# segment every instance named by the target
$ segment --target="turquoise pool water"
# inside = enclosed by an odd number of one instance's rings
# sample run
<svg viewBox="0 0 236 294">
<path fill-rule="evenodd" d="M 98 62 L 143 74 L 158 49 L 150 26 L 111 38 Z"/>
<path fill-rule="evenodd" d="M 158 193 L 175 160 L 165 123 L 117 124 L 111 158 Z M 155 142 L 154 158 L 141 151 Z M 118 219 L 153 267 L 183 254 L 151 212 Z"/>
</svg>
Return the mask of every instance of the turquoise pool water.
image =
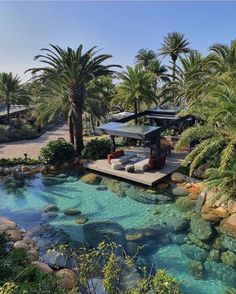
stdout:
<svg viewBox="0 0 236 294">
<path fill-rule="evenodd" d="M 53 178 L 44 178 L 41 174 L 34 178 L 18 179 L 14 183 L 14 179 L 2 180 L 0 187 L 1 202 L 0 207 L 0 214 L 13 219 L 21 226 L 27 229 L 32 229 L 43 221 L 49 223 L 53 226 L 61 229 L 67 233 L 71 239 L 78 241 L 84 241 L 83 226 L 75 223 L 76 217 L 64 215 L 65 210 L 71 208 L 75 208 L 80 210 L 83 216 L 86 216 L 90 222 L 95 221 L 110 220 L 119 223 L 125 230 L 136 229 L 143 229 L 165 224 L 172 219 L 175 224 L 175 218 L 179 218 L 181 214 L 176 208 L 174 202 L 155 204 L 150 204 L 144 203 L 134 200 L 134 195 L 142 194 L 150 197 L 150 193 L 147 192 L 140 187 L 136 187 L 132 185 L 124 184 L 122 191 L 126 193 L 126 197 L 120 197 L 119 193 L 112 192 L 110 188 L 106 189 L 106 187 L 111 181 L 107 179 L 99 185 L 92 185 L 86 184 L 73 175 L 63 175 Z M 150 250 L 146 250 L 140 258 L 144 258 L 147 263 L 154 264 L 158 267 L 164 268 L 183 283 L 183 292 L 189 294 L 223 294 L 230 285 L 213 276 L 204 274 L 203 278 L 199 279 L 194 278 L 188 271 L 188 265 L 191 259 L 184 254 L 181 248 L 182 244 L 178 244 L 168 241 L 159 243 L 150 241 Z M 56 217 L 48 220 L 43 213 L 44 208 L 50 204 L 54 204 L 60 209 L 56 213 Z M 160 192 L 165 196 L 167 191 Z M 116 183 L 112 180 L 113 188 Z M 158 210 L 158 214 L 153 212 Z M 183 232 L 180 236 L 184 237 Z M 171 199 L 171 195 L 167 196 Z"/>
</svg>

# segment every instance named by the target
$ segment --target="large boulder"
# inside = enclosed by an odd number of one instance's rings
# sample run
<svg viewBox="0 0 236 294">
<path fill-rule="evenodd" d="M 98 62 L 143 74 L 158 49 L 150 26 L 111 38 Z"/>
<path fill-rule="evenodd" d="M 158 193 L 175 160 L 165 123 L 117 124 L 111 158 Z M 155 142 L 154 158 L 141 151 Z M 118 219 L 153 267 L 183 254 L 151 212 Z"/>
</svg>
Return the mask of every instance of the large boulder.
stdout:
<svg viewBox="0 0 236 294">
<path fill-rule="evenodd" d="M 17 226 L 16 223 L 7 218 L 3 217 L 0 217 L 0 234 L 3 233 L 5 233 L 10 230 L 15 230 Z"/>
<path fill-rule="evenodd" d="M 186 178 L 184 175 L 178 172 L 174 172 L 171 176 L 171 180 L 176 183 L 180 183 L 185 182 Z"/>
<path fill-rule="evenodd" d="M 234 237 L 235 239 L 236 237 L 236 213 L 235 213 L 231 215 L 227 218 L 222 221 L 220 225 L 220 229 L 221 231 L 226 233 Z"/>
<path fill-rule="evenodd" d="M 60 286 L 66 289 L 73 289 L 76 285 L 76 277 L 75 273 L 71 270 L 67 269 L 61 269 L 54 274 L 59 278 L 58 283 Z"/>
<path fill-rule="evenodd" d="M 53 268 L 65 268 L 66 266 L 66 262 L 67 260 L 63 253 L 56 251 L 48 251 L 48 252 L 44 254 L 41 256 L 41 260 L 48 265 Z"/>
<path fill-rule="evenodd" d="M 30 263 L 32 264 L 31 265 L 35 266 L 37 269 L 48 274 L 52 274 L 53 272 L 52 268 L 51 268 L 46 264 L 42 262 L 38 261 L 34 261 Z"/>
<path fill-rule="evenodd" d="M 16 241 L 13 246 L 15 249 L 22 249 L 26 250 L 26 251 L 30 249 L 30 246 L 28 245 L 23 241 Z"/>
<path fill-rule="evenodd" d="M 90 174 L 87 174 L 83 176 L 79 179 L 82 179 L 80 180 L 87 184 L 94 185 L 99 184 L 101 182 L 101 178 L 96 174 L 92 173 L 88 173 Z"/>
<path fill-rule="evenodd" d="M 10 230 L 6 232 L 6 233 L 8 240 L 16 242 L 16 241 L 20 241 L 21 239 L 21 232 L 18 230 Z"/>
<path fill-rule="evenodd" d="M 199 247 L 195 245 L 193 245 L 185 244 L 181 246 L 181 249 L 186 256 L 194 260 L 197 260 L 202 262 L 206 261 L 207 257 L 208 257 L 208 253 L 206 251 Z"/>
<path fill-rule="evenodd" d="M 230 215 L 236 213 L 236 201 L 235 201 L 231 199 L 231 200 L 228 201 L 227 209 Z"/>
<path fill-rule="evenodd" d="M 212 238 L 214 234 L 214 229 L 211 224 L 211 223 L 204 220 L 201 217 L 197 216 L 193 216 L 190 222 L 190 228 L 194 235 L 200 240 L 208 240 Z"/>
<path fill-rule="evenodd" d="M 88 223 L 83 226 L 83 230 L 85 237 L 86 240 L 90 246 L 97 247 L 100 242 L 104 241 L 108 242 L 112 241 L 123 246 L 125 245 L 125 233 L 123 227 L 117 223 L 107 220 L 109 221 L 102 221 L 92 222 Z"/>
</svg>

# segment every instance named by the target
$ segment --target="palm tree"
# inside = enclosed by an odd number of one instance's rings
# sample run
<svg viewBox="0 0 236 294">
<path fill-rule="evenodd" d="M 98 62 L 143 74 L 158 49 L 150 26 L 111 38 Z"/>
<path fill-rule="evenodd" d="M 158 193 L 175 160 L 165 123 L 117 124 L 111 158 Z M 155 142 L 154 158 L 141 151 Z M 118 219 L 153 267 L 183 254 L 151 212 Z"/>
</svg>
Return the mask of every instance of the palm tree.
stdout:
<svg viewBox="0 0 236 294">
<path fill-rule="evenodd" d="M 11 105 L 15 104 L 16 105 L 28 105 L 30 100 L 28 91 L 27 91 L 25 86 L 22 84 L 20 79 L 17 75 L 15 76 L 11 73 L 12 72 L 8 73 L 2 72 L 4 73 L 0 73 L 0 101 L 2 101 L 5 103 L 7 112 L 7 124 L 10 124 L 11 120 L 10 111 Z"/>
<path fill-rule="evenodd" d="M 184 34 L 177 32 L 173 32 L 168 34 L 165 38 L 164 36 L 164 41 L 161 48 L 159 49 L 160 55 L 161 55 L 165 56 L 163 57 L 170 56 L 171 59 L 173 64 L 172 72 L 173 70 L 173 81 L 175 80 L 176 70 L 176 63 L 179 56 L 184 53 L 188 53 L 190 49 L 189 50 L 188 44 L 189 46 L 189 42 L 185 39 Z"/>
<path fill-rule="evenodd" d="M 115 86 L 112 82 L 112 79 L 108 77 L 102 77 L 94 80 L 89 83 L 87 93 L 87 97 L 85 103 L 84 115 L 89 121 L 93 131 L 95 130 L 95 126 L 99 125 L 100 121 L 105 119 L 106 116 L 110 110 L 110 103 L 115 94 Z"/>
<path fill-rule="evenodd" d="M 140 65 L 144 70 L 147 70 L 148 66 L 152 63 L 151 62 L 156 60 L 156 55 L 154 51 L 146 48 L 147 49 L 140 49 L 135 57 L 136 64 Z"/>
<path fill-rule="evenodd" d="M 35 60 L 38 60 L 47 66 L 36 68 L 32 68 L 28 70 L 34 75 L 36 73 L 40 73 L 35 79 L 41 79 L 43 82 L 48 81 L 57 80 L 67 89 L 67 98 L 69 101 L 71 113 L 71 117 L 73 128 L 73 133 L 75 140 L 75 147 L 78 153 L 80 154 L 84 146 L 83 141 L 83 123 L 82 118 L 85 100 L 87 93 L 87 86 L 90 81 L 98 77 L 103 76 L 111 75 L 115 72 L 110 68 L 114 67 L 118 67 L 118 65 L 103 65 L 103 62 L 111 58 L 113 56 L 105 54 L 97 55 L 96 47 L 93 47 L 84 53 L 82 44 L 75 51 L 69 47 L 67 49 L 63 49 L 56 45 L 50 45 L 50 48 L 46 48 L 40 49 L 46 54 L 42 54 L 35 56 Z"/>
<path fill-rule="evenodd" d="M 158 83 L 169 82 L 170 80 L 167 73 L 167 69 L 166 66 L 162 65 L 160 61 L 156 59 L 156 60 L 151 61 L 147 69 L 149 71 L 155 75 L 154 88 L 154 92 L 155 90 L 156 92 Z"/>
<path fill-rule="evenodd" d="M 120 104 L 124 107 L 133 109 L 134 113 L 137 114 L 143 104 L 145 108 L 153 103 L 157 102 L 157 98 L 153 89 L 152 85 L 155 78 L 153 74 L 149 72 L 143 71 L 139 65 L 136 65 L 134 68 L 127 66 L 127 70 L 120 75 L 121 83 L 117 87 L 117 94 L 113 100 L 113 102 Z M 134 122 L 137 124 L 137 117 Z"/>
<path fill-rule="evenodd" d="M 189 107 L 188 113 L 193 115 L 203 122 L 193 127 L 188 129 L 182 133 L 180 141 L 178 143 L 177 148 L 181 148 L 188 145 L 193 141 L 199 142 L 195 148 L 186 157 L 183 164 L 190 166 L 190 176 L 194 170 L 202 164 L 208 163 L 210 167 L 205 176 L 209 178 L 209 185 L 218 189 L 217 197 L 219 196 L 223 196 L 227 198 L 231 196 L 236 196 L 234 187 L 229 188 L 230 182 L 236 185 L 235 179 L 236 157 L 236 119 L 235 115 L 236 109 L 236 88 L 234 80 L 235 79 L 227 80 L 223 77 L 213 86 L 210 85 L 208 89 L 206 89 L 199 100 L 192 101 Z M 219 184 L 221 178 L 223 184 L 219 185 Z"/>
</svg>

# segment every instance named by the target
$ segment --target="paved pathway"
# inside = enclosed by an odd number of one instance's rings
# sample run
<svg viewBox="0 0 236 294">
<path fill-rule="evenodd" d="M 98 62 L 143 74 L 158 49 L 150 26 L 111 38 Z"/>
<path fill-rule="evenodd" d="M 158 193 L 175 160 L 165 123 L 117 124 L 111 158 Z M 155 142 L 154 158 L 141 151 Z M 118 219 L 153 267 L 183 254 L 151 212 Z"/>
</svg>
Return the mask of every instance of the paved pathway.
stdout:
<svg viewBox="0 0 236 294">
<path fill-rule="evenodd" d="M 36 139 L 28 140 L 16 141 L 18 142 L 0 144 L 0 158 L 9 158 L 24 157 L 24 153 L 27 153 L 29 158 L 36 159 L 38 158 L 39 152 L 41 148 L 42 147 L 46 145 L 49 141 L 58 139 L 58 138 L 62 137 L 68 140 L 69 136 L 68 130 L 68 126 L 67 125 L 64 125 L 57 127 L 47 132 L 40 137 Z"/>
</svg>

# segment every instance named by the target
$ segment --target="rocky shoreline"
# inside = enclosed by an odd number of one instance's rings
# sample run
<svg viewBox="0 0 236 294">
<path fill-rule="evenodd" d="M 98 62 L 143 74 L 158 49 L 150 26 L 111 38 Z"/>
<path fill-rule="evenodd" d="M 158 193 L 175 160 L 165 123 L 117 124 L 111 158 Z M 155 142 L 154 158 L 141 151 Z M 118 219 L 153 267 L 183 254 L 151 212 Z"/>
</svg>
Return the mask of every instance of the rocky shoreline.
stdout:
<svg viewBox="0 0 236 294">
<path fill-rule="evenodd" d="M 76 262 L 71 261 L 70 264 L 71 269 L 68 268 L 69 263 L 65 256 L 61 253 L 56 251 L 49 251 L 45 252 L 46 248 L 42 251 L 45 253 L 40 252 L 40 247 L 38 246 L 39 240 L 37 237 L 33 237 L 33 233 L 24 229 L 18 227 L 15 222 L 5 217 L 0 216 L 0 234 L 5 234 L 7 240 L 6 244 L 6 248 L 8 252 L 14 249 L 22 249 L 26 251 L 29 259 L 30 264 L 34 266 L 39 270 L 43 272 L 51 275 L 55 275 L 58 279 L 58 284 L 62 287 L 66 289 L 73 289 L 75 286 L 77 277 Z M 50 247 L 54 244 L 50 243 Z M 55 232 L 54 234 L 54 240 L 55 238 Z"/>
</svg>

